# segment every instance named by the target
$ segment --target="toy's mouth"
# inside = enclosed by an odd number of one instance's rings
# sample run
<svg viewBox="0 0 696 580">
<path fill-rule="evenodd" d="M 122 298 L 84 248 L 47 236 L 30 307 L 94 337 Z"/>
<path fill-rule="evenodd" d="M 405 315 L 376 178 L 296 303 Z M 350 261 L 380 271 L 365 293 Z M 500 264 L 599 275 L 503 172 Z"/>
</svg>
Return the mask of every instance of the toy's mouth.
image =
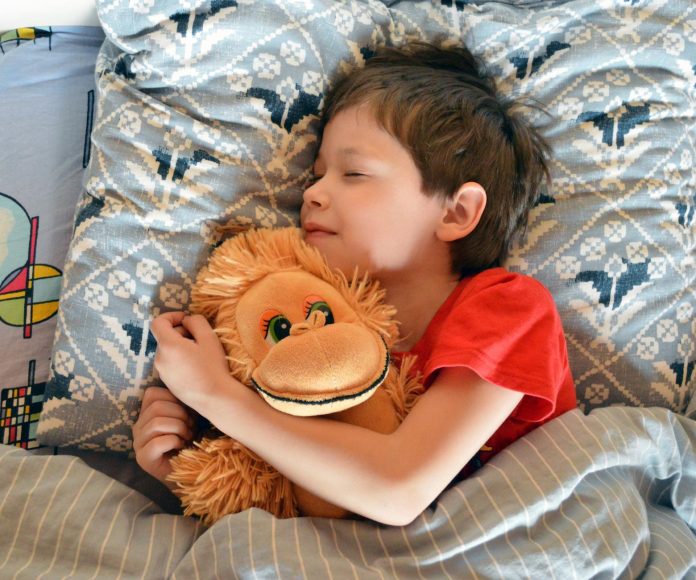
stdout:
<svg viewBox="0 0 696 580">
<path fill-rule="evenodd" d="M 288 337 L 276 345 L 252 375 L 252 383 L 261 396 L 273 407 L 286 413 L 302 416 L 320 415 L 342 411 L 366 401 L 384 381 L 389 371 L 390 357 L 386 344 L 381 336 L 366 329 L 350 325 L 335 324 L 295 337 Z M 302 352 L 314 354 L 316 356 L 302 356 Z M 331 356 L 332 351 L 340 354 Z"/>
<path fill-rule="evenodd" d="M 279 403 L 298 405 L 302 407 L 309 406 L 323 406 L 339 404 L 346 402 L 351 404 L 343 406 L 341 410 L 358 404 L 369 398 L 374 392 L 384 381 L 387 375 L 390 359 L 388 352 L 387 354 L 382 374 L 370 385 L 361 391 L 349 394 L 334 396 L 328 394 L 324 397 L 314 395 L 315 398 L 307 399 L 303 398 L 283 396 L 274 394 L 262 387 L 252 378 L 252 383 L 257 390 L 266 400 L 270 400 Z M 326 412 L 319 410 L 314 413 L 307 413 L 307 415 L 322 414 Z"/>
</svg>

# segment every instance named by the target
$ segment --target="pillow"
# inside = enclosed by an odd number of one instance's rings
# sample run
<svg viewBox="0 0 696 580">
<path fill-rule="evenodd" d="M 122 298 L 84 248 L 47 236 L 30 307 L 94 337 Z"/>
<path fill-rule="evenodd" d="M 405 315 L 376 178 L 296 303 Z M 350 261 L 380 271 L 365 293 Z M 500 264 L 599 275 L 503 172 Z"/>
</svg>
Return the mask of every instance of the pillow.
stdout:
<svg viewBox="0 0 696 580">
<path fill-rule="evenodd" d="M 693 388 L 693 198 L 688 195 L 692 164 L 695 27 L 681 16 L 690 8 L 686 0 L 652 8 L 649 18 L 635 3 L 589 3 L 578 0 L 507 4 L 492 2 L 398 2 L 307 0 L 281 1 L 172 1 L 144 4 L 134 10 L 127 0 L 99 1 L 98 11 L 108 38 L 98 58 L 98 112 L 93 132 L 94 154 L 79 207 L 65 276 L 50 379 L 39 431 L 46 444 L 125 452 L 131 449 L 131 429 L 144 387 L 157 383 L 152 366 L 155 344 L 149 332 L 150 319 L 162 311 L 187 307 L 191 282 L 219 238 L 219 224 L 272 227 L 297 223 L 302 189 L 317 146 L 317 118 L 325 89 L 337 73 L 363 63 L 378 45 L 415 38 L 467 44 L 490 64 L 504 91 L 531 96 L 547 106 L 551 116 L 534 111 L 530 116 L 554 145 L 553 186 L 534 209 L 526 236 L 510 255 L 509 267 L 536 276 L 553 291 L 564 321 L 580 404 L 585 410 L 611 404 L 658 405 L 684 412 Z"/>
<path fill-rule="evenodd" d="M 37 447 L 36 431 L 46 383 L 55 328 L 63 265 L 71 235 L 74 209 L 80 192 L 82 177 L 90 155 L 89 135 L 94 103 L 94 62 L 104 35 L 99 27 L 26 28 L 4 32 L 0 37 L 0 122 L 3 138 L 0 148 L 0 342 L 2 349 L 0 360 L 0 442 L 32 449 Z"/>
<path fill-rule="evenodd" d="M 155 344 L 149 332 L 150 319 L 162 310 L 186 308 L 193 279 L 219 237 L 216 225 L 230 222 L 243 225 L 284 226 L 297 223 L 302 190 L 316 149 L 318 112 L 327 77 L 340 69 L 358 65 L 387 36 L 389 20 L 387 8 L 379 2 L 344 4 L 326 0 L 287 3 L 213 2 L 184 3 L 160 2 L 133 10 L 129 2 L 104 2 L 97 6 L 108 38 L 97 60 L 98 109 L 93 132 L 94 154 L 75 221 L 75 232 L 66 269 L 50 382 L 39 431 L 45 444 L 127 452 L 131 446 L 131 424 L 137 415 L 143 387 L 156 382 L 151 369 Z"/>
</svg>

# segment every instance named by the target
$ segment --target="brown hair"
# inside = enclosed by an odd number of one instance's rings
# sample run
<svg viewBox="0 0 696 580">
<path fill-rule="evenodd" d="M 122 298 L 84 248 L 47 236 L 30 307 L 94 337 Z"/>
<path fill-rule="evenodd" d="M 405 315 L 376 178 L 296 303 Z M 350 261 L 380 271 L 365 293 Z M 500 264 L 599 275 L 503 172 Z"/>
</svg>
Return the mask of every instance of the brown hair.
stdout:
<svg viewBox="0 0 696 580">
<path fill-rule="evenodd" d="M 487 206 L 474 232 L 451 245 L 452 270 L 463 276 L 500 264 L 507 254 L 513 237 L 525 227 L 529 212 L 537 198 L 541 181 L 550 179 L 547 164 L 550 149 L 542 137 L 521 117 L 520 108 L 530 105 L 499 95 L 493 78 L 478 59 L 465 47 L 441 48 L 416 41 L 401 48 L 382 48 L 360 68 L 338 80 L 325 99 L 323 125 L 339 112 L 353 106 L 366 104 L 372 108 L 378 122 L 409 151 L 420 172 L 426 194 L 452 197 L 465 182 L 478 182 L 487 192 Z"/>
</svg>

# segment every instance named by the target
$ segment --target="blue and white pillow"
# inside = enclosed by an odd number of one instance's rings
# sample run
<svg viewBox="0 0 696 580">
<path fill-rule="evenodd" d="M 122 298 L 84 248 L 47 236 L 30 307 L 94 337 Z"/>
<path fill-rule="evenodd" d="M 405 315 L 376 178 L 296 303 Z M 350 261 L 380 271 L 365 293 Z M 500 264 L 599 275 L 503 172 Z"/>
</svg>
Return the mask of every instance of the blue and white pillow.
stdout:
<svg viewBox="0 0 696 580">
<path fill-rule="evenodd" d="M 657 405 L 684 412 L 694 391 L 694 160 L 696 77 L 696 13 L 688 0 L 646 5 L 642 2 L 570 0 L 528 3 L 433 1 L 398 2 L 311 0 L 188 0 L 144 3 L 135 10 L 127 0 L 100 0 L 97 8 L 107 36 L 98 61 L 98 111 L 93 134 L 94 151 L 66 268 L 51 379 L 39 431 L 47 444 L 126 452 L 131 449 L 131 428 L 144 387 L 155 383 L 150 319 L 160 311 L 185 308 L 194 276 L 218 240 L 217 225 L 228 223 L 273 227 L 297 223 L 302 188 L 314 155 L 323 94 L 337 73 L 362 64 L 381 44 L 399 44 L 411 38 L 466 44 L 487 61 L 505 91 L 534 97 L 552 114 L 532 113 L 532 118 L 554 146 L 553 185 L 534 210 L 525 239 L 513 251 L 508 266 L 537 277 L 551 289 L 563 317 L 580 404 L 585 410 L 610 404 Z"/>
</svg>

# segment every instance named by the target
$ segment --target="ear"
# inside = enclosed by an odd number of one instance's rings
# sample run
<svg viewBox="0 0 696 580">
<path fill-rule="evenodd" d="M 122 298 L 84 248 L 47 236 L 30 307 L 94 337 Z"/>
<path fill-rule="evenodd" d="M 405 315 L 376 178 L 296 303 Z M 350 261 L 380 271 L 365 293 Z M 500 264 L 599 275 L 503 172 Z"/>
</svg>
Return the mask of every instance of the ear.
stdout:
<svg viewBox="0 0 696 580">
<path fill-rule="evenodd" d="M 475 182 L 467 182 L 460 187 L 452 198 L 445 203 L 444 214 L 436 232 L 438 239 L 447 242 L 451 242 L 467 236 L 477 227 L 486 205 L 487 197 L 485 190 L 481 185 Z"/>
</svg>

